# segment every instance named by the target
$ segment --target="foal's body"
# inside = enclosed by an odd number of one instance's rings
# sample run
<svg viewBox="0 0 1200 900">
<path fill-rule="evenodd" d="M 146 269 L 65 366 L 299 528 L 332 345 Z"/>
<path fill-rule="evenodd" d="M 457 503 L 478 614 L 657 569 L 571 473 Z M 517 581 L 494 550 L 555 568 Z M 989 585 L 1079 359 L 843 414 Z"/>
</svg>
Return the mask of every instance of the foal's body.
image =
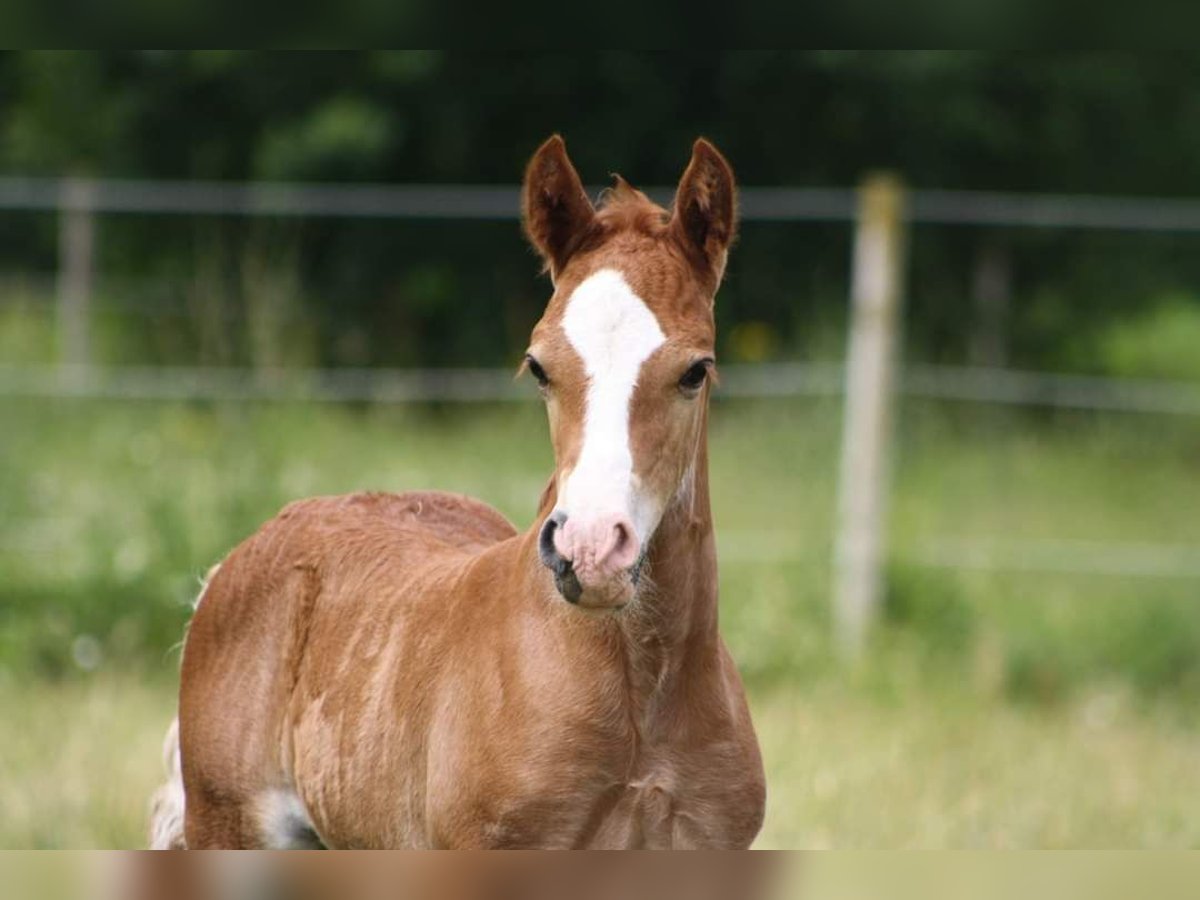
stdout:
<svg viewBox="0 0 1200 900">
<path fill-rule="evenodd" d="M 671 215 L 622 182 L 602 209 L 593 208 L 557 137 L 537 151 L 525 176 L 525 228 L 550 269 L 556 291 L 534 332 L 526 362 L 546 399 L 557 466 L 530 530 L 520 535 L 498 512 L 475 500 L 438 493 L 364 494 L 295 502 L 232 552 L 211 578 L 198 604 L 184 649 L 175 778 L 158 797 L 154 830 L 156 847 L 747 847 L 762 824 L 765 791 L 761 761 L 739 676 L 717 631 L 717 573 L 707 474 L 706 413 L 715 337 L 711 307 L 735 225 L 733 173 L 711 144 L 697 142 Z"/>
<path fill-rule="evenodd" d="M 466 498 L 424 493 L 321 498 L 293 504 L 227 559 L 206 590 L 191 628 L 183 678 L 205 689 L 180 698 L 185 747 L 196 729 L 213 751 L 188 764 L 190 846 L 253 846 L 299 842 L 286 797 L 298 796 L 323 844 L 339 847 L 744 847 L 760 826 L 761 769 L 738 677 L 716 631 L 715 609 L 700 603 L 684 621 L 658 611 L 584 615 L 537 585 L 519 583 L 536 559 L 536 529 L 520 536 L 492 509 Z M 676 560 L 651 560 L 660 597 L 687 599 L 714 561 L 711 529 L 678 513 L 667 528 L 678 531 Z M 192 652 L 208 642 L 220 642 L 221 653 Z M 497 572 L 509 573 L 515 583 L 496 583 Z"/>
</svg>

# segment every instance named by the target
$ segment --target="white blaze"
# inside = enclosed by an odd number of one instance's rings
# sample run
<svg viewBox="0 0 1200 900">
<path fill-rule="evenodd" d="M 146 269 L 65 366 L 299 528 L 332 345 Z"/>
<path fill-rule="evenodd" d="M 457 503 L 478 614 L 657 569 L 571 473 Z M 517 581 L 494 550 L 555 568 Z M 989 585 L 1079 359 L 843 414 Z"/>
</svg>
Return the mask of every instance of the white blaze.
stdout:
<svg viewBox="0 0 1200 900">
<path fill-rule="evenodd" d="M 576 464 L 561 487 L 558 507 L 572 516 L 588 516 L 616 512 L 628 515 L 643 543 L 656 524 L 659 513 L 652 499 L 641 494 L 635 482 L 629 430 L 630 404 L 643 362 L 666 340 L 656 318 L 619 272 L 605 268 L 588 277 L 572 294 L 561 323 L 568 340 L 582 359 L 588 379 L 582 445 Z"/>
</svg>

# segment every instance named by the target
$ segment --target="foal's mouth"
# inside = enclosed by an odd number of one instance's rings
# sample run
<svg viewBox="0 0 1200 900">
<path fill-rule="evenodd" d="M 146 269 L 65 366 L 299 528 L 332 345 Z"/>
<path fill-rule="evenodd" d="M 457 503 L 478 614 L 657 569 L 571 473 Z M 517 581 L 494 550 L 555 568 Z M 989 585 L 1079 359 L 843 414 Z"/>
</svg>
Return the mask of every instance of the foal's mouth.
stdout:
<svg viewBox="0 0 1200 900">
<path fill-rule="evenodd" d="M 584 609 L 598 611 L 618 611 L 625 608 L 637 595 L 646 558 L 645 547 L 639 554 L 632 566 L 598 582 L 586 585 L 576 570 L 574 560 L 565 557 L 559 552 L 554 539 L 555 533 L 565 520 L 567 516 L 559 510 L 547 517 L 539 536 L 538 546 L 540 561 L 551 571 L 557 592 L 569 603 Z"/>
<path fill-rule="evenodd" d="M 572 605 L 584 610 L 599 612 L 618 612 L 630 604 L 636 597 L 638 591 L 640 571 L 633 569 L 621 573 L 602 583 L 585 587 L 580 581 L 569 561 L 563 568 L 553 570 L 555 586 L 562 598 Z"/>
</svg>

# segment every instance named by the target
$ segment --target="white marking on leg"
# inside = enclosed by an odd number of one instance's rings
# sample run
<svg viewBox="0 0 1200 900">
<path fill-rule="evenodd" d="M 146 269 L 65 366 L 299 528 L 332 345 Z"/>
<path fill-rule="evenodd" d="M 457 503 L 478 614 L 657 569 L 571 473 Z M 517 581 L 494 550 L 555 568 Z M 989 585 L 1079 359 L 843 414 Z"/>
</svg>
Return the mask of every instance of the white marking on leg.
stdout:
<svg viewBox="0 0 1200 900">
<path fill-rule="evenodd" d="M 621 512 L 628 515 L 643 543 L 648 539 L 661 513 L 654 499 L 640 493 L 634 474 L 629 425 L 631 399 L 644 361 L 667 340 L 653 313 L 617 270 L 603 268 L 582 282 L 572 294 L 561 323 L 567 338 L 582 360 L 589 381 L 586 399 L 583 439 L 578 460 L 562 487 L 560 505 L 569 515 Z"/>
<path fill-rule="evenodd" d="M 321 849 L 323 844 L 300 797 L 292 789 L 281 788 L 265 791 L 257 800 L 257 812 L 261 838 L 264 846 L 269 849 Z"/>
</svg>

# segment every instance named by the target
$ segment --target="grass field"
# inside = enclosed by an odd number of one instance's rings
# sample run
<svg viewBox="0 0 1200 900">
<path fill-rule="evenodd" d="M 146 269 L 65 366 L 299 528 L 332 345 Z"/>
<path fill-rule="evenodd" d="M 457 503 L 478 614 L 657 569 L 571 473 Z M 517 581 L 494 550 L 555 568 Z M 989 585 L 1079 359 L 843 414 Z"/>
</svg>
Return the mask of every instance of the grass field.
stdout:
<svg viewBox="0 0 1200 900">
<path fill-rule="evenodd" d="M 955 691 L 916 691 L 894 699 L 839 684 L 754 689 L 752 700 L 768 771 L 769 807 L 761 847 L 858 848 L 1196 847 L 1200 842 L 1200 818 L 1195 813 L 1195 788 L 1200 782 L 1200 733 L 1179 723 L 1168 709 L 1149 713 L 1121 692 L 1100 692 L 1053 712 L 974 697 Z M 137 847 L 144 842 L 147 800 L 160 778 L 159 748 L 174 705 L 174 688 L 165 679 L 151 680 L 124 675 L 36 686 L 7 682 L 0 686 L 0 713 L 6 728 L 0 747 L 0 846 L 7 848 Z"/>
<path fill-rule="evenodd" d="M 831 401 L 718 402 L 711 431 L 714 499 L 721 555 L 723 628 L 749 681 L 768 764 L 772 803 L 762 843 L 769 846 L 1192 846 L 1200 843 L 1200 818 L 1188 808 L 1200 778 L 1200 580 L 1073 572 L 1024 548 L 1061 539 L 1075 545 L 1200 547 L 1200 424 L 1183 419 L 1015 413 L 914 404 L 903 409 L 895 472 L 887 610 L 865 666 L 844 672 L 831 658 L 827 602 L 839 411 Z M 542 412 L 534 405 L 432 409 L 2 400 L 0 404 L 0 740 L 0 847 L 133 846 L 141 840 L 145 800 L 159 775 L 158 745 L 171 712 L 174 653 L 200 574 L 289 499 L 314 493 L 435 487 L 479 495 L 525 526 L 551 466 Z M 1013 568 L 949 567 L 928 550 L 966 544 L 997 549 Z"/>
</svg>

